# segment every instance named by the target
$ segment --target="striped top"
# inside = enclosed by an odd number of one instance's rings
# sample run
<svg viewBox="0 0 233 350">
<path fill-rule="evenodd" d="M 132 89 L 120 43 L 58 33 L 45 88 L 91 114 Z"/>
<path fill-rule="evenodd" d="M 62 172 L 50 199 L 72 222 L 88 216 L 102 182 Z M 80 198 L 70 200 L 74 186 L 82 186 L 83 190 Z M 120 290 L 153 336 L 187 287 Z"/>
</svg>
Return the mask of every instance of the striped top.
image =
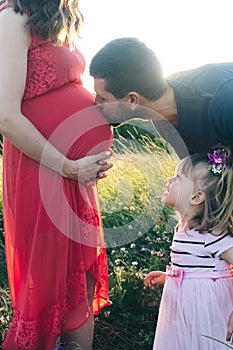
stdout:
<svg viewBox="0 0 233 350">
<path fill-rule="evenodd" d="M 209 233 L 200 233 L 193 229 L 186 232 L 180 232 L 176 231 L 173 240 L 171 247 L 171 261 L 174 268 L 178 267 L 182 268 L 185 272 L 208 272 L 230 270 L 230 265 L 219 257 L 223 252 L 233 247 L 233 238 L 230 234 L 226 232 L 222 234 L 218 235 Z"/>
</svg>

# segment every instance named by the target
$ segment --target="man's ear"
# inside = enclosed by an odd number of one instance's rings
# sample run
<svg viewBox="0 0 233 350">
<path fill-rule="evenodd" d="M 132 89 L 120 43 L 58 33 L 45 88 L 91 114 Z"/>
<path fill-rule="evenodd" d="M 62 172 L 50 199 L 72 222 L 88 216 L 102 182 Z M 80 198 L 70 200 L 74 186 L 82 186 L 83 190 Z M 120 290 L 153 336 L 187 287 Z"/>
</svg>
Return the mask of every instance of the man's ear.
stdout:
<svg viewBox="0 0 233 350">
<path fill-rule="evenodd" d="M 190 202 L 191 205 L 198 205 L 204 202 L 205 198 L 205 192 L 201 191 L 196 191 L 198 192 L 194 192 L 191 197 Z"/>
<path fill-rule="evenodd" d="M 135 111 L 138 106 L 140 102 L 140 98 L 139 94 L 133 91 L 132 91 L 128 93 L 127 98 L 128 96 L 128 101 L 131 105 L 130 108 L 132 112 Z"/>
<path fill-rule="evenodd" d="M 139 94 L 133 91 L 132 91 L 127 94 L 128 98 L 128 102 L 132 104 L 139 104 L 140 100 L 140 98 Z"/>
</svg>

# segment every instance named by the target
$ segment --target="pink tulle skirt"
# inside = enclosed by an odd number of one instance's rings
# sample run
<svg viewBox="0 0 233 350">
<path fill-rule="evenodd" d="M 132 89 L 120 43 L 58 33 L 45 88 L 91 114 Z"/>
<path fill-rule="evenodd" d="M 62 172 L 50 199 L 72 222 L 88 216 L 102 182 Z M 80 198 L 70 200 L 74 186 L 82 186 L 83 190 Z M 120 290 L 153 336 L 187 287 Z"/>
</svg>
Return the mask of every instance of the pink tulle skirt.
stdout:
<svg viewBox="0 0 233 350">
<path fill-rule="evenodd" d="M 233 309 L 233 277 L 228 278 L 210 279 L 212 278 L 189 279 L 184 279 L 179 287 L 173 278 L 169 278 L 165 283 L 160 308 L 154 343 L 153 350 L 226 350 L 226 346 L 215 341 L 207 338 L 204 335 L 218 339 L 225 342 L 227 327 L 227 322 L 230 314 Z"/>
</svg>

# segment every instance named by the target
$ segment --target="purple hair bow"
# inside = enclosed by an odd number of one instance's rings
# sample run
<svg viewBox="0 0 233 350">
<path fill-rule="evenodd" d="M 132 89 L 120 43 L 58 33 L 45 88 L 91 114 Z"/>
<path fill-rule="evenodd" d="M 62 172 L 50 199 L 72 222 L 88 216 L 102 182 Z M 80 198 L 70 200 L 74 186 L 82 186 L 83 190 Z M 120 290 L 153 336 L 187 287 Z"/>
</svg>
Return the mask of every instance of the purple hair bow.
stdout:
<svg viewBox="0 0 233 350">
<path fill-rule="evenodd" d="M 209 165 L 208 169 L 215 175 L 221 175 L 224 168 L 227 163 L 227 151 L 224 149 L 216 149 L 218 150 L 214 150 L 213 153 L 208 153 L 208 157 L 209 161 L 208 160 Z"/>
</svg>

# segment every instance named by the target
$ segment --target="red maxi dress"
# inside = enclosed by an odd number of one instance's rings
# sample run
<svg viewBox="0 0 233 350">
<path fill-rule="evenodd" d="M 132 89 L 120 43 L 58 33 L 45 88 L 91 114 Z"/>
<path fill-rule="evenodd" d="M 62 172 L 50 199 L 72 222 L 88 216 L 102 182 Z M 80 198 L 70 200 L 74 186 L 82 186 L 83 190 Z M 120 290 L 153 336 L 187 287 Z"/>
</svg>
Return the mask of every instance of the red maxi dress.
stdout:
<svg viewBox="0 0 233 350">
<path fill-rule="evenodd" d="M 6 253 L 9 282 L 14 313 L 12 323 L 3 345 L 3 349 L 12 350 L 51 350 L 60 334 L 73 329 L 77 329 L 85 323 L 90 314 L 87 297 L 86 282 L 86 271 L 96 278 L 95 294 L 93 306 L 95 315 L 103 307 L 109 304 L 108 293 L 108 273 L 102 226 L 96 186 L 79 184 L 73 180 L 65 179 L 26 156 L 5 139 L 3 155 L 3 201 Z M 101 113 L 95 109 L 93 96 L 82 86 L 81 77 L 84 67 L 84 58 L 78 51 L 70 52 L 69 47 L 57 47 L 33 35 L 28 55 L 28 70 L 25 91 L 22 103 L 22 112 L 41 132 L 48 139 L 52 135 L 51 142 L 71 159 L 75 159 L 107 149 L 111 146 L 112 134 L 111 128 L 105 121 Z"/>
</svg>

